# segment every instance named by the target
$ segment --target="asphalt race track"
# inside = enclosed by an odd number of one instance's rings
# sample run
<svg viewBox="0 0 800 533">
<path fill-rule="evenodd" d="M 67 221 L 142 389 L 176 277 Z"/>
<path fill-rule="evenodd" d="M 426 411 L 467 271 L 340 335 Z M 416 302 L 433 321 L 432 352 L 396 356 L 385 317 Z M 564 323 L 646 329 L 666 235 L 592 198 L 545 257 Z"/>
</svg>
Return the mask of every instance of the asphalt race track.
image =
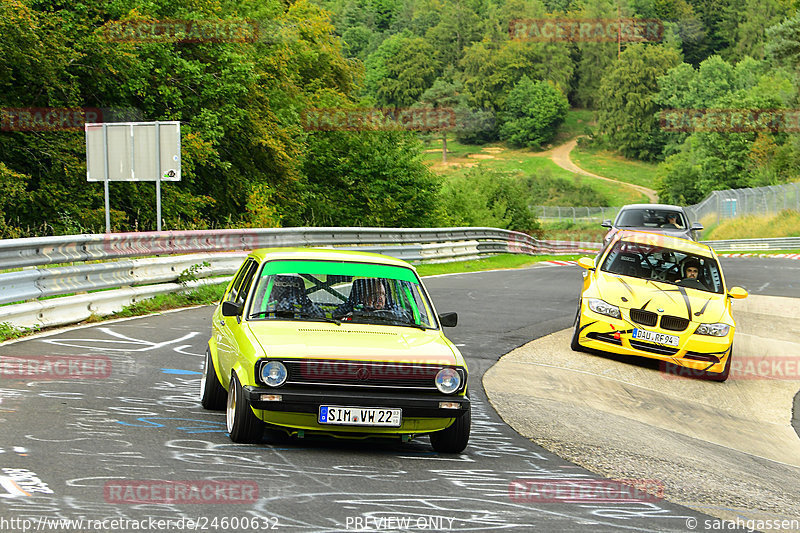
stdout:
<svg viewBox="0 0 800 533">
<path fill-rule="evenodd" d="M 0 372 L 0 531 L 295 531 L 623 531 L 703 531 L 713 518 L 642 491 L 613 498 L 542 498 L 519 487 L 579 482 L 590 491 L 612 483 L 541 448 L 508 427 L 487 402 L 480 380 L 501 355 L 527 342 L 569 327 L 573 320 L 581 273 L 575 266 L 540 266 L 527 269 L 435 277 L 425 281 L 440 312 L 458 311 L 459 327 L 447 331 L 468 359 L 473 415 L 471 443 L 463 455 L 451 456 L 434 454 L 426 438 L 407 443 L 379 440 L 357 441 L 316 438 L 283 440 L 267 435 L 260 445 L 235 445 L 226 436 L 224 413 L 204 411 L 197 400 L 202 359 L 210 329 L 210 306 L 74 329 L 0 346 L 0 356 L 46 363 L 49 357 L 86 363 L 95 371 L 85 379 L 33 379 Z M 744 258 L 722 260 L 728 284 L 739 284 L 756 294 L 800 297 L 800 261 Z M 176 485 L 167 482 L 181 482 L 195 491 L 172 503 Z"/>
</svg>

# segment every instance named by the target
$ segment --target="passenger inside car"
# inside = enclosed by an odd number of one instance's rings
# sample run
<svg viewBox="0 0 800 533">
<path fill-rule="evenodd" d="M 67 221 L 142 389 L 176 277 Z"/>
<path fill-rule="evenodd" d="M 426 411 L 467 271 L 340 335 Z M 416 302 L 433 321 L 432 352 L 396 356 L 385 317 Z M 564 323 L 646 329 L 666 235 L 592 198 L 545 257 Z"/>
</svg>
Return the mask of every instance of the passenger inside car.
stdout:
<svg viewBox="0 0 800 533">
<path fill-rule="evenodd" d="M 305 291 L 305 285 L 303 281 L 299 276 L 293 275 L 275 275 L 269 299 L 268 306 L 273 306 L 277 316 L 286 315 L 293 315 L 296 313 L 318 317 L 324 316 L 324 312 L 315 303 L 310 300 Z"/>
</svg>

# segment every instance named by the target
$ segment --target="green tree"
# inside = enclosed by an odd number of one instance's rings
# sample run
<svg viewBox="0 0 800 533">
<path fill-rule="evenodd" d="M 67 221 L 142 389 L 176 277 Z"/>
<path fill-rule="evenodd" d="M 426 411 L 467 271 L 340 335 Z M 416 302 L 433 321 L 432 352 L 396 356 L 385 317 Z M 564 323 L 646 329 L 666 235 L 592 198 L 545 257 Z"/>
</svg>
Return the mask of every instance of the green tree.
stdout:
<svg viewBox="0 0 800 533">
<path fill-rule="evenodd" d="M 508 140 L 511 145 L 523 147 L 540 147 L 554 137 L 557 127 L 565 120 L 569 104 L 567 98 L 552 82 L 533 81 L 524 75 L 511 91 L 507 98 L 500 128 L 501 138 Z"/>
<path fill-rule="evenodd" d="M 602 79 L 598 101 L 598 129 L 607 141 L 625 156 L 645 160 L 652 160 L 658 158 L 662 151 L 664 141 L 657 114 L 659 107 L 655 99 L 658 89 L 658 78 L 662 76 L 679 62 L 679 57 L 676 51 L 659 45 L 648 45 L 637 43 L 628 46 L 613 67 Z"/>
<path fill-rule="evenodd" d="M 298 215 L 287 215 L 283 222 L 289 225 L 373 226 L 419 227 L 433 224 L 436 220 L 439 180 L 421 160 L 421 144 L 412 133 L 399 131 L 365 131 L 361 132 L 320 132 L 310 135 L 303 170 L 308 180 L 303 199 L 302 209 Z"/>
<path fill-rule="evenodd" d="M 441 66 L 435 58 L 435 51 L 432 45 L 422 38 L 416 37 L 409 37 L 399 40 L 398 49 L 385 64 L 386 76 L 378 81 L 376 94 L 379 104 L 396 107 L 405 107 L 414 104 L 432 84 L 441 71 Z"/>
<path fill-rule="evenodd" d="M 453 121 L 455 122 L 456 112 L 456 108 L 464 99 L 461 95 L 461 89 L 460 84 L 456 84 L 442 79 L 437 79 L 430 88 L 424 92 L 416 106 L 425 109 L 434 109 L 441 112 L 452 114 Z M 442 159 L 443 163 L 447 163 L 447 133 L 450 128 L 445 127 L 440 130 L 442 142 Z M 452 128 L 455 129 L 455 123 Z"/>
<path fill-rule="evenodd" d="M 574 68 L 569 48 L 562 43 L 509 40 L 498 44 L 481 41 L 469 47 L 460 63 L 464 85 L 470 96 L 470 105 L 477 108 L 500 109 L 504 107 L 506 97 L 514 86 L 524 76 L 540 81 L 550 80 L 564 92 L 569 90 Z"/>
<path fill-rule="evenodd" d="M 524 232 L 533 235 L 538 235 L 542 232 L 540 225 L 533 212 L 528 206 L 531 186 L 534 180 L 523 180 L 478 166 L 470 169 L 462 176 L 451 178 L 444 184 L 441 194 L 441 202 L 445 223 L 454 226 L 488 226 Z"/>
<path fill-rule="evenodd" d="M 767 29 L 766 33 L 768 41 L 766 47 L 767 52 L 770 56 L 786 65 L 796 68 L 800 66 L 800 12 L 792 17 Z"/>
</svg>

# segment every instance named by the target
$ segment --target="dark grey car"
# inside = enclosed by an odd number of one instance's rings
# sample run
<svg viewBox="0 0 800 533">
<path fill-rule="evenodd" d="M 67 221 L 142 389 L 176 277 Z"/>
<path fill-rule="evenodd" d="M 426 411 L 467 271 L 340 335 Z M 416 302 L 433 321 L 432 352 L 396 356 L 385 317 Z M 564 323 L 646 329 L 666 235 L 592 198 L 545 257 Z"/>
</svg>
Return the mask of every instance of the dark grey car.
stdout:
<svg viewBox="0 0 800 533">
<path fill-rule="evenodd" d="M 696 222 L 692 223 L 684 209 L 679 206 L 664 204 L 631 204 L 622 207 L 618 213 L 613 223 L 609 220 L 604 220 L 601 225 L 609 229 L 608 233 L 604 237 L 604 244 L 608 243 L 617 231 L 624 229 L 630 229 L 653 232 L 698 241 L 698 233 L 703 229 L 702 225 Z"/>
</svg>

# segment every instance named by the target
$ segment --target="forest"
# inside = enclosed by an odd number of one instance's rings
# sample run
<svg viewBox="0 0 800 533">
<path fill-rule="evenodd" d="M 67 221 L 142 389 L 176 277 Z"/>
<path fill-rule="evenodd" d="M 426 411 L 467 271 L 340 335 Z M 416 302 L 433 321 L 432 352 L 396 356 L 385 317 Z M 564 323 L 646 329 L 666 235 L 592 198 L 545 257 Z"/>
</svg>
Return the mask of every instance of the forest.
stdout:
<svg viewBox="0 0 800 533">
<path fill-rule="evenodd" d="M 0 191 L 0 238 L 104 231 L 103 185 L 87 181 L 83 122 L 65 115 L 100 113 L 107 121 L 181 121 L 182 181 L 162 184 L 163 229 L 302 226 L 369 226 L 402 227 L 490 225 L 534 233 L 540 228 L 529 207 L 554 178 L 534 175 L 519 179 L 473 168 L 467 181 L 451 182 L 431 170 L 422 157 L 431 138 L 470 144 L 501 143 L 535 152 L 552 141 L 570 109 L 592 109 L 597 119 L 580 142 L 613 150 L 627 158 L 658 163 L 657 189 L 662 202 L 695 204 L 713 190 L 797 181 L 800 158 L 800 128 L 797 124 L 800 20 L 798 0 L 72 0 L 1 0 L 0 5 Z M 112 182 L 109 189 L 113 231 L 140 231 L 156 229 L 153 182 Z M 614 30 L 594 38 L 542 36 L 547 22 L 592 21 L 605 27 L 640 19 L 648 22 L 644 38 L 616 39 Z M 751 122 L 767 111 L 771 121 L 762 127 L 697 128 L 715 109 Z M 324 127 L 308 118 L 319 115 L 351 117 Z M 402 122 L 398 116 L 431 117 L 437 109 L 435 128 L 424 120 Z M 63 119 L 36 124 L 44 110 L 52 110 Z"/>
</svg>

